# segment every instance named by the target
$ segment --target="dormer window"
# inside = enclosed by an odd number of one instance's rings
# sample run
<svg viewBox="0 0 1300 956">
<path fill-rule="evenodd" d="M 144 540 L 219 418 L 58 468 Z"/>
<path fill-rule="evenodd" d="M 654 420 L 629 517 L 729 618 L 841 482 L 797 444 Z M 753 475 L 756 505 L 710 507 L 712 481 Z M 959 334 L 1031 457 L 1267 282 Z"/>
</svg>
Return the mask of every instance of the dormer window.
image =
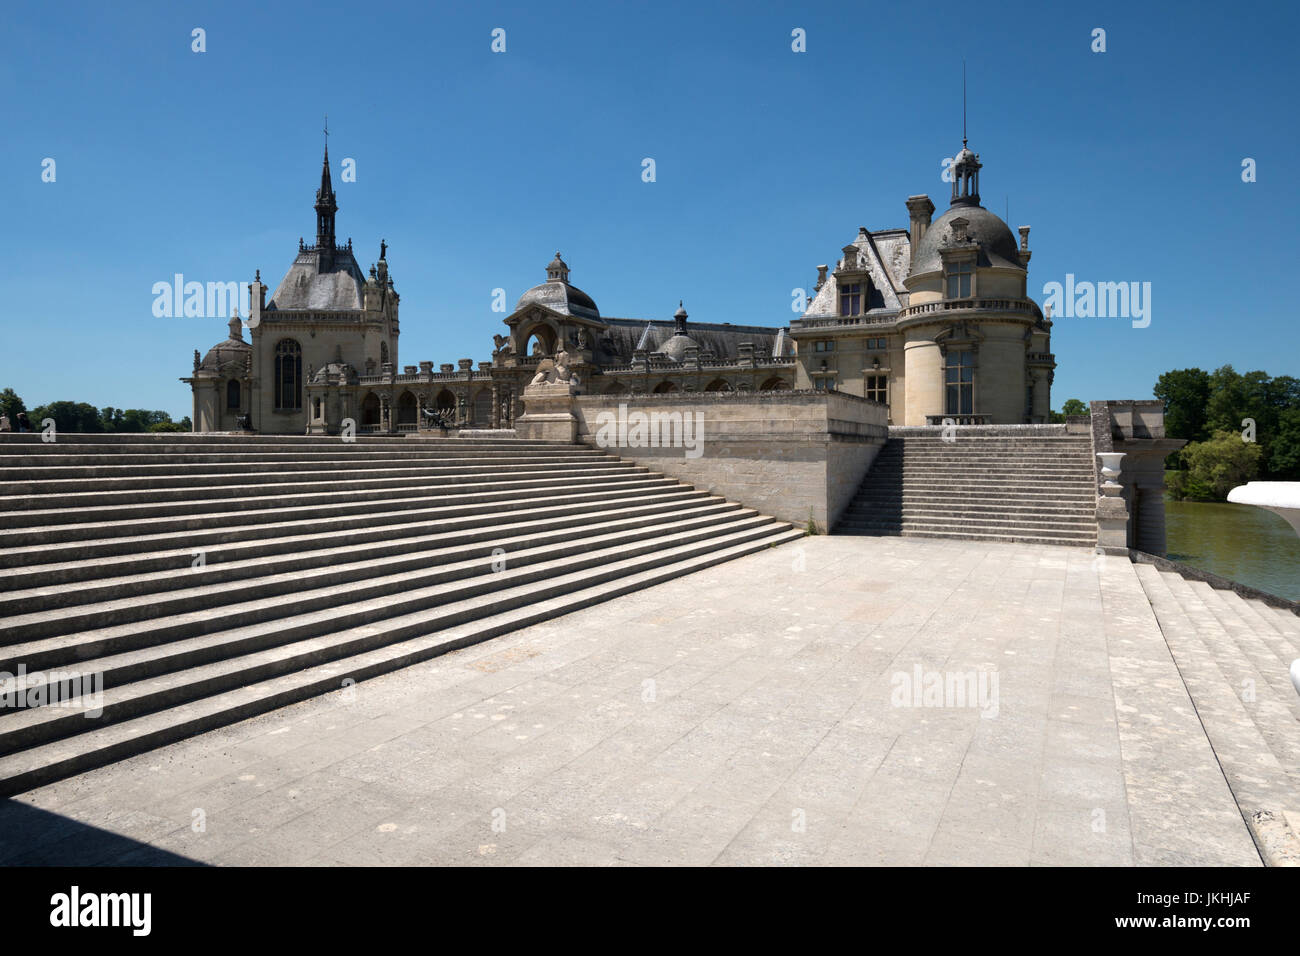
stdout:
<svg viewBox="0 0 1300 956">
<path fill-rule="evenodd" d="M 857 316 L 862 314 L 863 286 L 861 281 L 839 284 L 840 306 L 840 316 Z"/>
<path fill-rule="evenodd" d="M 973 263 L 969 260 L 948 262 L 945 268 L 946 286 L 946 299 L 968 298 L 973 295 L 974 273 Z"/>
</svg>

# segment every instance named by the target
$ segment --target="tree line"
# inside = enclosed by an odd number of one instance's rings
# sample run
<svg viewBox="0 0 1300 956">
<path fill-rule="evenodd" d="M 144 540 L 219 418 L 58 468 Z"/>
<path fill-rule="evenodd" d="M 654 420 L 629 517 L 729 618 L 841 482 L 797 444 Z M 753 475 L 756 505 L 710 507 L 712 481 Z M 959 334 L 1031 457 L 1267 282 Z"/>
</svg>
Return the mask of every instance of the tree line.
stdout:
<svg viewBox="0 0 1300 956">
<path fill-rule="evenodd" d="M 109 406 L 101 409 L 84 402 L 58 401 L 28 409 L 12 387 L 0 390 L 0 415 L 8 416 L 12 429 L 17 430 L 16 417 L 19 412 L 26 412 L 34 431 L 40 431 L 44 419 L 52 419 L 58 432 L 77 433 L 132 432 L 187 432 L 192 430 L 190 416 L 174 422 L 168 412 L 158 410 L 122 409 Z"/>
<path fill-rule="evenodd" d="M 1168 371 L 1159 377 L 1153 394 L 1164 403 L 1166 437 L 1186 439 L 1188 444 L 1167 459 L 1166 487 L 1175 498 L 1214 501 L 1224 501 L 1232 488 L 1255 479 L 1286 481 L 1300 480 L 1300 379 L 1287 375 L 1272 377 L 1261 371 L 1238 373 L 1229 364 L 1210 372 L 1195 368 Z"/>
</svg>

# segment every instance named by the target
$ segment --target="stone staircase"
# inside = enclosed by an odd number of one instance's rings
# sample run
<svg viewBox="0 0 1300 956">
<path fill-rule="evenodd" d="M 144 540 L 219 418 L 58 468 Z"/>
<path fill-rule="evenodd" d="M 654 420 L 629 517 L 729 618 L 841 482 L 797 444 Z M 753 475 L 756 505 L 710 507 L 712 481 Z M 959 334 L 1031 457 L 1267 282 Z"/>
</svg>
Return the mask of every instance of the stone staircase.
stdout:
<svg viewBox="0 0 1300 956">
<path fill-rule="evenodd" d="M 0 796 L 14 793 L 263 712 L 801 536 L 787 524 L 587 447 L 509 439 L 338 438 L 184 435 L 65 435 L 49 445 L 29 434 L 0 436 L 0 675 L 27 672 L 0 709 Z"/>
<path fill-rule="evenodd" d="M 853 501 L 833 528 L 836 533 L 964 538 L 1094 547 L 1096 543 L 1095 501 L 1097 493 L 1090 436 L 1066 434 L 1065 426 L 975 426 L 957 428 L 953 440 L 944 441 L 941 427 L 893 428 Z"/>
<path fill-rule="evenodd" d="M 1266 863 L 1300 865 L 1300 844 L 1295 831 L 1300 822 L 1300 697 L 1289 679 L 1289 667 L 1300 655 L 1300 619 L 1291 612 L 1145 564 L 1135 564 L 1135 570 L 1232 793 Z"/>
</svg>

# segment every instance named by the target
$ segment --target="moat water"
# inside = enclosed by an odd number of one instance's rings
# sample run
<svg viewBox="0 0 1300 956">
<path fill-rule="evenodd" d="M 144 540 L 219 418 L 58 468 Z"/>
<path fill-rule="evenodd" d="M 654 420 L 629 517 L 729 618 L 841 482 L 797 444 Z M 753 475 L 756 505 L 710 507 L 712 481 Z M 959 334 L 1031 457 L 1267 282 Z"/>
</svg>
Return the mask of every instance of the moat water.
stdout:
<svg viewBox="0 0 1300 956">
<path fill-rule="evenodd" d="M 1284 519 L 1265 509 L 1237 504 L 1176 501 L 1166 496 L 1167 550 L 1169 558 L 1292 600 L 1300 600 L 1300 537 Z"/>
</svg>

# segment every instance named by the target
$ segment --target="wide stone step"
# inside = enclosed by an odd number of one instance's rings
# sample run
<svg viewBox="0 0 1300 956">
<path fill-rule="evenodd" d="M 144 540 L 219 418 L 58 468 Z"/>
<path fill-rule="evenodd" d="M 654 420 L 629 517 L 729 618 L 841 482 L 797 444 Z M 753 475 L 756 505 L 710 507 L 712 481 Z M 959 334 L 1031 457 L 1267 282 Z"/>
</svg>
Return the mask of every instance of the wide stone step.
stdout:
<svg viewBox="0 0 1300 956">
<path fill-rule="evenodd" d="M 1096 523 L 1093 515 L 1083 512 L 1065 512 L 1051 513 L 1035 510 L 957 509 L 936 507 L 910 507 L 902 509 L 884 507 L 860 508 L 850 508 L 844 512 L 843 520 L 880 520 L 884 521 L 917 520 L 944 521 L 958 524 L 973 520 L 1015 524 L 1022 523 L 1095 529 Z"/>
<path fill-rule="evenodd" d="M 192 636 L 221 628 L 270 620 L 302 610 L 335 606 L 370 595 L 390 595 L 425 582 L 448 580 L 492 570 L 494 549 L 501 548 L 506 562 L 530 560 L 509 554 L 505 541 L 495 540 L 417 554 L 410 554 L 259 577 L 253 580 L 208 584 L 156 594 L 147 602 L 134 597 L 44 611 L 4 619 L 0 641 L 15 646 L 7 652 L 0 645 L 0 660 L 20 660 L 66 648 L 77 648 L 78 660 L 89 656 L 85 649 L 135 646 Z M 650 527 L 616 532 L 627 548 L 639 547 L 638 539 L 649 539 L 677 525 L 689 530 L 708 529 L 725 522 L 741 519 L 742 511 L 677 522 L 671 514 Z M 554 546 L 558 552 L 581 552 L 594 545 L 593 540 Z M 48 658 L 42 655 L 43 666 L 52 666 Z"/>
<path fill-rule="evenodd" d="M 307 574 L 321 568 L 339 572 L 356 562 L 375 562 L 374 568 L 384 561 L 407 560 L 413 566 L 457 560 L 450 555 L 458 549 L 489 556 L 497 546 L 508 551 L 531 546 L 528 542 L 573 540 L 616 528 L 629 530 L 647 528 L 662 522 L 735 513 L 741 506 L 714 497 L 703 500 L 682 498 L 640 507 L 597 510 L 536 521 L 509 522 L 436 533 L 425 523 L 417 527 L 425 533 L 402 537 L 387 536 L 364 543 L 342 544 L 333 536 L 312 535 L 295 537 L 292 549 L 267 554 L 263 548 L 244 548 L 244 553 L 261 552 L 242 559 L 232 558 L 229 548 L 205 553 L 203 563 L 196 567 L 189 551 L 172 552 L 165 570 L 112 574 L 121 568 L 99 562 L 83 562 L 76 566 L 85 576 L 78 587 L 46 583 L 39 586 L 0 593 L 0 629 L 11 626 L 10 618 L 96 604 L 88 613 L 99 614 L 100 602 L 126 602 L 167 592 L 185 592 L 201 581 L 205 588 L 224 583 L 247 589 L 249 580 L 296 573 L 305 586 L 311 580 Z M 160 602 L 149 613 L 168 613 Z M 252 590 L 241 592 L 243 598 L 253 597 Z"/>
<path fill-rule="evenodd" d="M 243 658 L 213 666 L 196 687 L 191 679 L 186 695 L 198 692 L 204 695 L 168 705 L 170 687 L 160 684 L 135 699 L 155 709 L 115 724 L 94 723 L 95 729 L 33 745 L 0 759 L 0 794 L 9 795 L 344 686 L 346 681 L 366 679 L 477 642 L 709 566 L 801 537 L 803 533 L 784 525 L 768 526 L 691 544 L 681 545 L 645 555 L 608 561 L 597 566 L 503 589 L 489 608 L 478 600 L 443 606 L 433 615 L 424 609 L 386 619 L 382 624 L 362 626 L 263 652 L 260 659 Z M 31 738 L 15 725 L 13 733 Z M 27 711 L 8 719 L 22 720 Z"/>
<path fill-rule="evenodd" d="M 559 488 L 543 485 L 504 483 L 490 490 L 458 490 L 453 494 L 426 494 L 370 500 L 340 500 L 319 504 L 278 505 L 274 502 L 260 501 L 258 510 L 199 510 L 193 513 L 149 518 L 124 518 L 116 514 L 111 520 L 0 529 L 0 548 L 162 532 L 194 532 L 190 540 L 197 546 L 212 529 L 245 525 L 307 519 L 322 520 L 360 515 L 376 520 L 385 513 L 431 507 L 445 517 L 478 512 L 495 507 L 510 510 L 555 497 L 571 497 L 579 493 L 599 495 L 632 494 L 678 484 L 673 480 L 651 474 L 630 474 L 596 480 L 566 482 Z"/>
<path fill-rule="evenodd" d="M 1169 579 L 1177 576 L 1140 563 L 1134 566 L 1204 728 L 1239 807 L 1247 818 L 1261 811 L 1279 813 L 1293 806 L 1300 789 L 1300 777 L 1281 764 L 1254 719 L 1244 706 L 1230 675 L 1243 666 L 1239 656 L 1233 660 L 1227 640 L 1214 641 L 1214 647 L 1225 661 L 1218 661 L 1190 616 L 1196 612 L 1183 605 L 1171 590 Z M 1285 735 L 1294 742 L 1294 730 L 1281 724 L 1271 725 L 1271 732 Z M 1207 619 L 1202 619 L 1205 629 L 1218 627 Z M 1261 853 L 1268 859 L 1268 847 L 1260 846 Z"/>
<path fill-rule="evenodd" d="M 1095 546 L 1095 535 L 1088 537 L 1041 536 L 1030 533 L 1000 532 L 983 532 L 947 530 L 933 530 L 913 528 L 883 528 L 837 525 L 833 533 L 869 536 L 895 536 L 999 542 L 1043 544 L 1091 549 Z"/>
<path fill-rule="evenodd" d="M 339 610 L 316 623 L 326 629 L 340 627 L 345 620 L 372 621 L 391 612 L 385 609 L 404 606 L 415 595 L 447 601 L 481 595 L 486 600 L 505 583 L 529 580 L 564 567 L 575 571 L 620 555 L 629 557 L 677 544 L 684 544 L 771 524 L 773 519 L 745 511 L 726 515 L 662 522 L 636 532 L 606 530 L 580 542 L 532 544 L 517 542 L 498 559 L 488 550 L 467 549 L 455 554 L 430 556 L 435 568 L 415 570 L 396 564 L 370 571 L 384 577 L 354 578 L 359 582 L 344 595 L 320 586 L 298 599 L 284 602 L 247 601 L 196 625 L 192 614 L 177 612 L 175 617 L 131 627 L 101 628 L 62 639 L 37 641 L 0 650 L 0 659 L 11 674 L 19 662 L 43 674 L 28 679 L 29 686 L 43 686 L 60 667 L 101 674 L 106 686 L 112 687 L 258 647 L 271 646 L 319 633 L 304 631 L 299 620 L 333 606 Z M 505 560 L 499 571 L 493 560 Z"/>
<path fill-rule="evenodd" d="M 392 501 L 441 493 L 448 495 L 513 490 L 519 492 L 560 484 L 572 487 L 608 481 L 629 480 L 649 474 L 646 468 L 625 463 L 603 464 L 577 468 L 563 467 L 516 476 L 510 472 L 390 479 L 356 482 L 342 487 L 331 484 L 302 490 L 295 484 L 272 487 L 258 485 L 128 492 L 118 495 L 119 504 L 101 495 L 68 495 L 69 507 L 50 507 L 55 501 L 44 497 L 0 499 L 0 529 L 77 523 L 84 521 L 87 508 L 107 520 L 134 520 L 206 513 L 279 508 L 347 502 Z"/>
<path fill-rule="evenodd" d="M 480 538 L 484 533 L 538 531 L 622 518 L 632 521 L 648 516 L 694 508 L 722 500 L 683 484 L 648 494 L 595 500 L 587 496 L 580 501 L 503 513 L 496 510 L 432 522 L 420 512 L 412 512 L 416 519 L 400 523 L 331 528 L 326 535 L 316 521 L 254 527 L 251 531 L 283 531 L 278 537 L 259 537 L 205 545 L 202 550 L 205 574 L 224 581 L 226 563 L 279 570 L 328 564 L 337 550 L 353 547 L 355 554 L 374 556 L 401 553 L 423 541 L 437 539 L 452 543 Z M 0 581 L 0 608 L 9 606 L 6 592 L 37 591 L 50 596 L 50 608 L 77 602 L 91 587 L 71 588 L 66 585 L 158 572 L 183 587 L 197 560 L 187 536 L 160 535 L 137 539 L 113 539 L 60 546 L 70 557 L 86 551 L 104 552 L 51 563 L 34 563 L 35 557 L 50 558 L 48 553 L 34 555 L 27 564 L 7 569 Z M 393 517 L 400 518 L 408 513 L 398 511 Z M 119 547 L 130 543 L 133 551 Z"/>
<path fill-rule="evenodd" d="M 435 435 L 376 435 L 360 433 L 347 443 L 339 436 L 270 434 L 239 434 L 174 432 L 158 433 L 140 432 L 58 433 L 54 442 L 45 441 L 40 432 L 18 433 L 0 433 L 0 448 L 11 446 L 24 451 L 47 449 L 51 447 L 80 444 L 116 447 L 131 445 L 154 450 L 177 447 L 199 450 L 228 446 L 251 447 L 266 445 L 283 445 L 287 447 L 304 447 L 346 444 L 353 446 L 416 447 L 449 447 L 538 446 L 561 447 L 569 443 L 504 436 L 466 438 Z"/>
<path fill-rule="evenodd" d="M 60 493 L 52 488 L 49 493 L 6 497 L 0 496 L 0 509 L 47 512 L 52 509 L 106 509 L 136 505 L 188 505 L 232 499 L 251 500 L 262 498 L 293 499 L 305 494 L 340 495 L 351 492 L 373 497 L 406 489 L 428 490 L 528 480 L 535 482 L 565 480 L 576 477 L 590 478 L 626 472 L 645 473 L 649 470 L 618 459 L 578 465 L 513 466 L 506 468 L 413 469 L 389 475 L 362 475 L 350 478 L 337 477 L 326 480 L 304 481 L 297 479 L 272 483 L 213 483 L 204 478 L 191 480 L 187 485 L 169 488 L 140 487 L 133 489 L 119 489 L 100 482 L 100 490 Z"/>
<path fill-rule="evenodd" d="M 1248 691 L 1267 684 L 1273 698 L 1289 709 L 1292 720 L 1300 720 L 1300 697 L 1291 685 L 1288 674 L 1290 662 L 1282 660 L 1259 636 L 1254 626 L 1241 613 L 1241 598 L 1232 592 L 1216 590 L 1205 582 L 1185 580 L 1182 584 L 1216 620 L 1230 638 L 1250 670 L 1238 680 L 1238 690 L 1249 710 Z M 1254 680 L 1254 688 L 1243 686 L 1240 682 L 1248 678 Z M 1298 754 L 1293 766 L 1300 766 L 1300 754 Z"/>
<path fill-rule="evenodd" d="M 869 480 L 863 485 L 860 494 L 929 494 L 944 497 L 961 495 L 988 499 L 1033 500 L 1035 498 L 1054 497 L 1079 501 L 1095 501 L 1096 495 L 1090 488 L 1031 483 L 1003 484 L 994 487 L 978 482 L 968 483 L 956 480 L 945 482 L 932 480 L 911 480 L 903 482 L 873 482 Z"/>
<path fill-rule="evenodd" d="M 946 516 L 860 516 L 856 515 L 844 518 L 840 524 L 862 527 L 879 528 L 914 528 L 927 530 L 990 531 L 1013 533 L 1027 532 L 1052 537 L 1081 537 L 1087 534 L 1087 525 L 1053 521 L 1044 521 L 1022 518 L 1007 520 L 988 518 L 953 519 Z"/>
<path fill-rule="evenodd" d="M 570 456 L 503 456 L 488 458 L 461 457 L 397 459 L 390 458 L 331 460 L 316 462 L 271 463 L 262 462 L 231 466 L 220 463 L 180 463 L 176 465 L 62 466 L 47 468 L 0 468 L 0 495 L 33 494 L 61 495 L 74 492 L 186 487 L 200 483 L 204 486 L 289 482 L 323 482 L 371 477 L 380 478 L 419 474 L 459 474 L 480 470 L 502 471 L 593 464 L 609 456 L 576 455 Z"/>
</svg>

